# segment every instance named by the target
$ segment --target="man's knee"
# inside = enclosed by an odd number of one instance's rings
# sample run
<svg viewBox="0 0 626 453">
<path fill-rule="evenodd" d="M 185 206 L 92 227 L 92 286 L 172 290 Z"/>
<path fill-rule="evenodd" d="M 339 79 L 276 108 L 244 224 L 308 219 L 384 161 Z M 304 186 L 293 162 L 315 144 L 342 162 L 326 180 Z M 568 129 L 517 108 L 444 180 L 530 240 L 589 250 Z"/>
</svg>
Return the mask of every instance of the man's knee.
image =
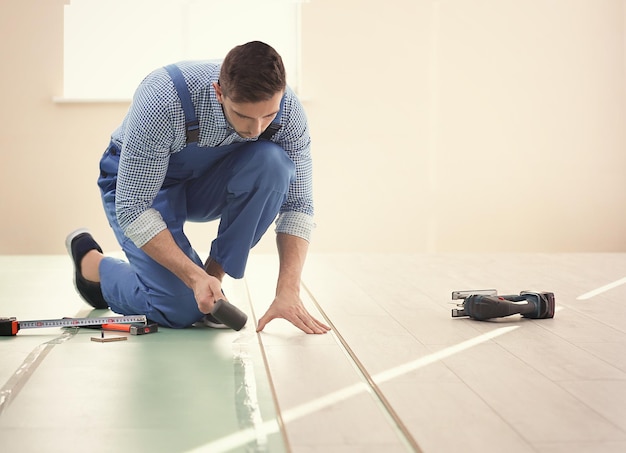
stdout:
<svg viewBox="0 0 626 453">
<path fill-rule="evenodd" d="M 241 170 L 239 181 L 234 183 L 234 185 L 239 185 L 247 180 L 248 183 L 252 182 L 254 187 L 261 188 L 266 188 L 280 192 L 286 193 L 290 184 L 295 177 L 295 165 L 287 155 L 284 149 L 278 145 L 272 142 L 264 140 L 252 143 L 246 150 L 245 155 L 246 164 Z"/>
</svg>

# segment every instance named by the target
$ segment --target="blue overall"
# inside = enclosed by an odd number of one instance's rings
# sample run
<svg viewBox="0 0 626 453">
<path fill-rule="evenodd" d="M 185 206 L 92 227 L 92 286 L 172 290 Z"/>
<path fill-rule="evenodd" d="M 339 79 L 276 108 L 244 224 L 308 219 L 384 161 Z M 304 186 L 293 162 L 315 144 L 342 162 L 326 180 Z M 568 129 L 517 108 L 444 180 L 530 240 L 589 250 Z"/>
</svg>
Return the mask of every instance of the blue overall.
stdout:
<svg viewBox="0 0 626 453">
<path fill-rule="evenodd" d="M 183 232 L 185 221 L 205 222 L 220 219 L 217 237 L 212 242 L 210 256 L 222 266 L 226 273 L 235 278 L 243 277 L 250 249 L 257 243 L 276 217 L 287 196 L 289 185 L 295 177 L 295 166 L 281 146 L 265 139 L 250 142 L 236 143 L 221 147 L 202 147 L 198 145 L 198 123 L 188 89 L 180 70 L 174 66 L 167 66 L 184 109 L 187 128 L 187 144 L 181 151 L 171 154 L 165 180 L 152 205 L 161 215 L 177 244 L 187 256 L 199 266 L 204 264 Z M 127 238 L 119 226 L 115 210 L 115 193 L 120 151 L 112 141 L 100 162 L 101 175 L 98 180 L 105 212 L 117 239 L 125 253 L 128 261 L 107 257 L 101 262 L 99 270 L 103 295 L 112 310 L 120 315 L 145 314 L 147 318 L 164 326 L 176 328 L 187 327 L 202 318 L 192 291 L 175 275 L 152 259 Z"/>
</svg>

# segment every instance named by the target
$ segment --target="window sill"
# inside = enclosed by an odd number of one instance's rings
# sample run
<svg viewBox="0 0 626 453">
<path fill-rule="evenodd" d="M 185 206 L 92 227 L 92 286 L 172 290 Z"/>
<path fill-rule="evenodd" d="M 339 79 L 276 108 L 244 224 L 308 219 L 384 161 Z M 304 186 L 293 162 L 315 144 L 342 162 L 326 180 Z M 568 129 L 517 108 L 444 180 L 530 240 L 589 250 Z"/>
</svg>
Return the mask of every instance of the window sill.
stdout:
<svg viewBox="0 0 626 453">
<path fill-rule="evenodd" d="M 75 98 L 59 96 L 54 96 L 52 100 L 54 104 L 130 104 L 131 100 L 130 98 L 126 99 L 122 98 Z"/>
</svg>

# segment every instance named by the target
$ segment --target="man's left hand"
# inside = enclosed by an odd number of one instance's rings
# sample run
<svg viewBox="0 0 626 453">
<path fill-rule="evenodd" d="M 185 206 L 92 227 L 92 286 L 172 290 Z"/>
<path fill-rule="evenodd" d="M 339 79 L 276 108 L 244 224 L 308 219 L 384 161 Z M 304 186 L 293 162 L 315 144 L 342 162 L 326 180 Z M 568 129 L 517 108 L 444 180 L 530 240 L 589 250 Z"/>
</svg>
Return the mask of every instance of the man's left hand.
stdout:
<svg viewBox="0 0 626 453">
<path fill-rule="evenodd" d="M 277 318 L 282 318 L 287 320 L 307 334 L 324 334 L 331 330 L 330 327 L 319 321 L 309 314 L 299 297 L 285 297 L 277 296 L 267 311 L 259 320 L 257 328 L 257 332 L 262 331 L 268 322 Z"/>
</svg>

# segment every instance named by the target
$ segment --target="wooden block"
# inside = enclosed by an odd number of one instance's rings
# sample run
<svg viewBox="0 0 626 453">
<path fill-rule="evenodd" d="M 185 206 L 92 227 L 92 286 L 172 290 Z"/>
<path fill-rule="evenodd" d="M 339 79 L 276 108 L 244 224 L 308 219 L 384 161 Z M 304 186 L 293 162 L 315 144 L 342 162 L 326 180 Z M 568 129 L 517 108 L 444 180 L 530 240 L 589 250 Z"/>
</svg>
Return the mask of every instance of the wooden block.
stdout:
<svg viewBox="0 0 626 453">
<path fill-rule="evenodd" d="M 91 341 L 105 343 L 105 342 L 109 342 L 122 341 L 127 340 L 127 337 L 123 336 L 118 336 L 114 337 L 91 337 Z"/>
</svg>

